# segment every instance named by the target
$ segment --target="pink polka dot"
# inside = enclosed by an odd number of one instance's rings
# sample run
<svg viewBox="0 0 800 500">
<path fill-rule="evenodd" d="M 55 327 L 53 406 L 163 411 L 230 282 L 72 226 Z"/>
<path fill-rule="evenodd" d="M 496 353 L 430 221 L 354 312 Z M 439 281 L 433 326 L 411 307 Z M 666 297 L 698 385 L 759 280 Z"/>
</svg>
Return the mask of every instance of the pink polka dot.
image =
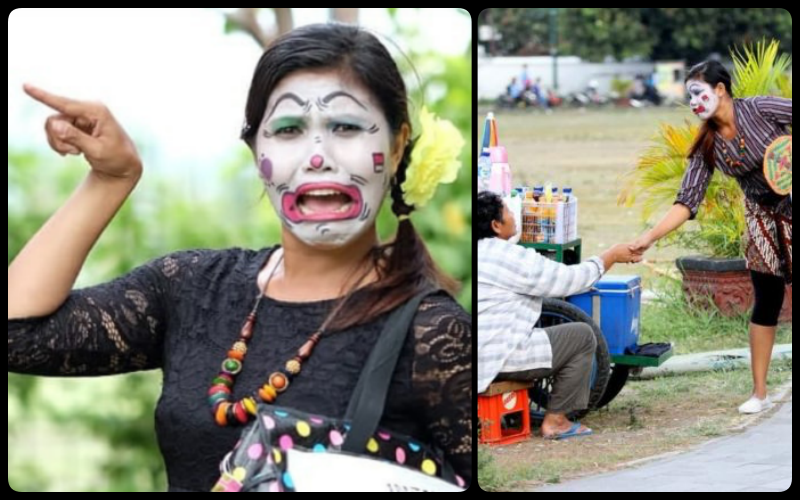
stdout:
<svg viewBox="0 0 800 500">
<path fill-rule="evenodd" d="M 270 492 L 280 492 L 280 487 L 278 483 L 279 482 L 273 482 L 270 486 Z"/>
<path fill-rule="evenodd" d="M 456 479 L 459 487 L 464 488 L 466 487 L 466 484 L 464 479 L 459 476 L 456 476 Z"/>
<path fill-rule="evenodd" d="M 332 445 L 336 446 L 340 446 L 343 444 L 344 440 L 342 434 L 337 431 L 332 431 L 330 434 L 330 440 Z"/>
<path fill-rule="evenodd" d="M 317 425 L 321 425 L 325 423 L 324 422 L 322 419 L 316 418 L 310 418 L 310 420 L 313 424 Z"/>
<path fill-rule="evenodd" d="M 257 443 L 253 445 L 248 449 L 248 455 L 250 459 L 254 460 L 258 460 L 263 454 L 264 450 L 262 444 Z"/>
<path fill-rule="evenodd" d="M 407 458 L 405 450 L 402 448 L 398 448 L 396 451 L 396 459 L 398 463 L 402 465 L 405 464 Z"/>
<path fill-rule="evenodd" d="M 279 440 L 280 448 L 284 451 L 290 450 L 293 449 L 294 445 L 293 441 L 291 437 L 287 435 L 283 435 Z"/>
<path fill-rule="evenodd" d="M 263 421 L 265 425 L 268 430 L 273 430 L 276 428 L 276 424 L 274 420 L 270 417 L 268 416 L 263 416 Z"/>
<path fill-rule="evenodd" d="M 388 433 L 385 433 L 381 432 L 383 433 L 379 433 L 379 437 L 384 441 L 388 441 L 392 438 L 391 437 Z"/>
</svg>

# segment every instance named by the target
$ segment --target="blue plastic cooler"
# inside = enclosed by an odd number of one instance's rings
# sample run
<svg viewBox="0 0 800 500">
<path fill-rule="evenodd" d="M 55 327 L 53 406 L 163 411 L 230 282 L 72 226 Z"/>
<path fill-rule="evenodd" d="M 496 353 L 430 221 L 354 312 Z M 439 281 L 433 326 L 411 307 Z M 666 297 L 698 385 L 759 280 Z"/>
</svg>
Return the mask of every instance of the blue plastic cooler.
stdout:
<svg viewBox="0 0 800 500">
<path fill-rule="evenodd" d="M 599 325 L 608 344 L 609 354 L 614 355 L 624 355 L 627 348 L 632 348 L 637 345 L 640 332 L 641 310 L 641 278 L 637 276 L 605 276 L 588 292 L 570 297 L 567 300 L 587 313 Z"/>
</svg>

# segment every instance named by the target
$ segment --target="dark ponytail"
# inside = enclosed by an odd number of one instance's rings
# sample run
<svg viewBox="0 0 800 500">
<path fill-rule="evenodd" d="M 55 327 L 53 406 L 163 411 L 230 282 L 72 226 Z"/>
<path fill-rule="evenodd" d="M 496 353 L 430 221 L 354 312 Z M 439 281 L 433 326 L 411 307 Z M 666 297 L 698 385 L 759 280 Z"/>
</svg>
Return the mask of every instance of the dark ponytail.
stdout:
<svg viewBox="0 0 800 500">
<path fill-rule="evenodd" d="M 394 242 L 386 246 L 388 251 L 390 248 L 389 267 L 396 273 L 401 273 L 402 269 L 410 267 L 418 269 L 415 271 L 406 273 L 408 280 L 421 286 L 428 284 L 435 284 L 452 293 L 456 292 L 459 287 L 457 281 L 451 278 L 439 270 L 423 241 L 413 226 L 411 219 L 407 217 L 414 211 L 415 207 L 407 205 L 403 197 L 402 186 L 406 179 L 406 174 L 416 140 L 413 140 L 407 147 L 393 182 L 391 193 L 393 202 L 392 209 L 393 213 L 401 219 L 399 223 L 398 234 Z"/>
<path fill-rule="evenodd" d="M 440 288 L 451 294 L 457 293 L 460 286 L 457 281 L 444 273 L 437 266 L 409 217 L 415 208 L 407 204 L 403 197 L 402 186 L 406 179 L 406 174 L 416 140 L 412 140 L 407 146 L 391 186 L 392 211 L 400 220 L 396 237 L 392 242 L 376 247 L 368 257 L 379 274 L 379 280 L 369 286 L 364 299 L 359 303 L 357 308 L 343 308 L 332 321 L 328 329 L 334 331 L 369 322 L 403 304 L 423 290 L 432 286 Z"/>
</svg>

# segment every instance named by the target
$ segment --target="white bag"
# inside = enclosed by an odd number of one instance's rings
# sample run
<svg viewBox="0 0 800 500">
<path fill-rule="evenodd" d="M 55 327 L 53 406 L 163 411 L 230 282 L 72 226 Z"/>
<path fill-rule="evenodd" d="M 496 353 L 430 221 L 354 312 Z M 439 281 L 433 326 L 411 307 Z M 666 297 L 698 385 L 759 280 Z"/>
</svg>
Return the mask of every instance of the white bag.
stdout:
<svg viewBox="0 0 800 500">
<path fill-rule="evenodd" d="M 289 449 L 287 453 L 287 472 L 297 492 L 461 492 L 465 490 L 435 477 L 387 462 L 340 453 L 316 453 Z"/>
</svg>

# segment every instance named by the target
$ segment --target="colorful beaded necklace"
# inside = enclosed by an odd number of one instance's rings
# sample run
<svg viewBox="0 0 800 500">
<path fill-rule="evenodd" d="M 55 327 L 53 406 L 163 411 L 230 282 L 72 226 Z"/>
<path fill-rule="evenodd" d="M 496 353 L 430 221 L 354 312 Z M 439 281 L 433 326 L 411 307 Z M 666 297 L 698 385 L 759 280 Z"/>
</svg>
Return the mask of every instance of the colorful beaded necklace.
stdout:
<svg viewBox="0 0 800 500">
<path fill-rule="evenodd" d="M 302 365 L 311 355 L 315 347 L 326 332 L 327 327 L 335 316 L 341 309 L 349 294 L 336 306 L 323 323 L 319 330 L 309 337 L 293 358 L 287 361 L 283 369 L 270 375 L 267 382 L 256 392 L 238 401 L 233 401 L 233 393 L 236 377 L 241 373 L 249 342 L 252 338 L 258 309 L 273 275 L 283 260 L 283 253 L 270 272 L 268 278 L 242 328 L 239 339 L 228 352 L 219 374 L 213 379 L 211 387 L 208 392 L 208 400 L 215 422 L 222 427 L 247 424 L 257 416 L 258 399 L 268 404 L 273 404 L 279 395 L 287 390 L 291 382 L 301 371 Z M 369 273 L 369 270 L 355 283 L 354 290 Z"/>
<path fill-rule="evenodd" d="M 739 159 L 734 160 L 729 153 L 726 140 L 723 140 L 723 152 L 725 161 L 728 166 L 732 168 L 739 168 L 744 166 L 743 160 L 745 159 L 746 153 L 746 147 L 744 135 L 740 134 L 739 148 L 738 151 L 739 155 Z"/>
</svg>

